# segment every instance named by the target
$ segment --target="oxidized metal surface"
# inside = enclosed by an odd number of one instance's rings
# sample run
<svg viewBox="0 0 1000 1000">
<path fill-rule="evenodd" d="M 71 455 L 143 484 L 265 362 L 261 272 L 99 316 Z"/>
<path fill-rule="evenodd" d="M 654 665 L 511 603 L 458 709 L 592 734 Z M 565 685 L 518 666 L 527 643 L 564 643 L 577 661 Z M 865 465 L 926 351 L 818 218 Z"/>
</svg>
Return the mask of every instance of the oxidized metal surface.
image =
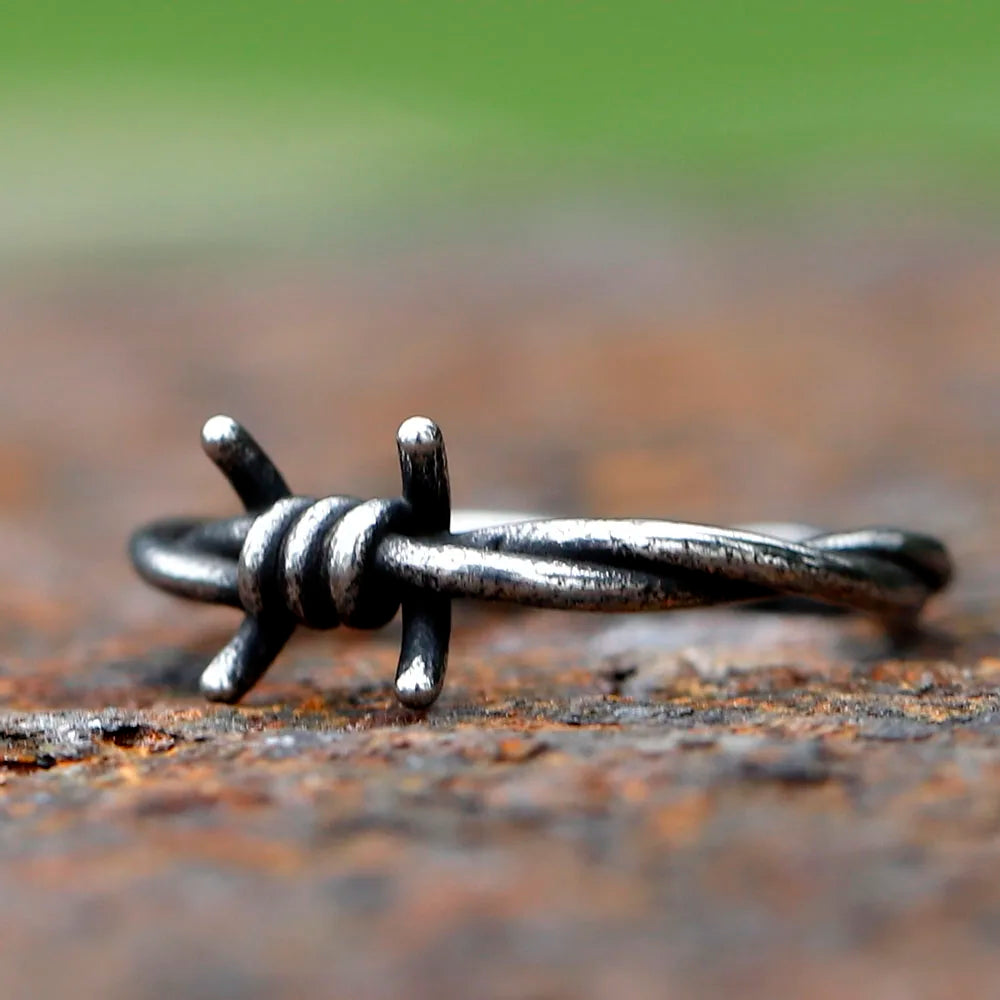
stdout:
<svg viewBox="0 0 1000 1000">
<path fill-rule="evenodd" d="M 130 271 L 24 275 L 0 288 L 4 327 L 0 433 L 0 974 L 5 996 L 199 997 L 596 996 L 922 997 L 983 995 L 1000 974 L 1000 515 L 996 456 L 1000 454 L 1000 242 L 932 227 L 890 240 L 868 231 L 791 245 L 767 237 L 654 244 L 634 233 L 582 245 L 538 237 L 478 255 L 461 248 L 381 264 L 197 273 L 164 264 Z M 130 527 L 164 511 L 225 510 L 225 485 L 200 475 L 188 429 L 220 406 L 268 432 L 292 479 L 309 492 L 347 481 L 365 496 L 392 495 L 381 444 L 400 413 L 433 410 L 448 430 L 457 504 L 736 522 L 747 517 L 904 524 L 946 540 L 960 569 L 953 588 L 929 605 L 922 637 L 901 653 L 871 620 L 707 610 L 619 618 L 456 605 L 448 689 L 423 717 L 397 706 L 392 687 L 400 627 L 328 638 L 302 632 L 240 708 L 204 704 L 196 680 L 229 633 L 229 610 L 192 608 L 137 584 L 122 548 Z M 302 426 L 344 428 L 318 440 Z"/>
<path fill-rule="evenodd" d="M 753 531 L 640 519 L 531 519 L 451 532 L 450 487 L 443 436 L 437 425 L 422 416 L 407 419 L 396 434 L 404 489 L 400 499 L 362 501 L 351 496 L 294 497 L 273 462 L 250 434 L 231 417 L 211 417 L 202 432 L 203 447 L 238 493 L 249 514 L 233 520 L 170 519 L 138 529 L 129 546 L 133 563 L 147 581 L 181 597 L 242 608 L 246 615 L 237 633 L 206 667 L 199 685 L 209 700 L 236 703 L 254 686 L 289 639 L 297 622 L 322 630 L 342 623 L 360 629 L 380 628 L 393 619 L 402 604 L 402 639 L 394 692 L 403 706 L 427 709 L 437 700 L 444 682 L 450 636 L 452 597 L 470 597 L 552 609 L 633 612 L 764 601 L 779 606 L 786 597 L 878 613 L 901 644 L 913 638 L 925 600 L 946 586 L 953 575 L 950 558 L 942 543 L 929 537 L 886 528 L 823 534 L 804 526 L 768 527 Z"/>
</svg>

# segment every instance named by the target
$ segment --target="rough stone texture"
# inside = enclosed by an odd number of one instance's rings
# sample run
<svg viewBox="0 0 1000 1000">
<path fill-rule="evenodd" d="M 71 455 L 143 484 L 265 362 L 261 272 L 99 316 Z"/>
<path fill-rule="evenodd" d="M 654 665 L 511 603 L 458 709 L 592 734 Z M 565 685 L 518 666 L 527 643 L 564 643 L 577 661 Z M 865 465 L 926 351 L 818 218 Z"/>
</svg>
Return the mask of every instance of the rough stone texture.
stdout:
<svg viewBox="0 0 1000 1000">
<path fill-rule="evenodd" d="M 1000 688 L 1000 240 L 941 225 L 889 237 L 859 227 L 814 237 L 545 230 L 370 259 L 281 265 L 138 264 L 5 275 L 0 291 L 0 897 L 0 979 L 5 997 L 490 997 L 803 996 L 930 997 L 990 995 L 1000 970 Z M 220 410 L 246 421 L 300 492 L 396 493 L 393 430 L 411 412 L 436 417 L 448 441 L 456 503 L 583 513 L 659 515 L 717 522 L 803 518 L 831 528 L 890 522 L 939 534 L 950 542 L 962 571 L 952 592 L 929 609 L 926 633 L 912 649 L 893 649 L 872 624 L 859 619 L 765 616 L 723 611 L 624 618 L 458 607 L 450 675 L 441 703 L 424 719 L 396 708 L 390 694 L 399 625 L 377 633 L 300 634 L 241 708 L 206 706 L 193 691 L 197 675 L 239 616 L 170 600 L 133 579 L 122 552 L 132 525 L 165 512 L 235 512 L 237 501 L 197 448 L 200 422 Z"/>
</svg>

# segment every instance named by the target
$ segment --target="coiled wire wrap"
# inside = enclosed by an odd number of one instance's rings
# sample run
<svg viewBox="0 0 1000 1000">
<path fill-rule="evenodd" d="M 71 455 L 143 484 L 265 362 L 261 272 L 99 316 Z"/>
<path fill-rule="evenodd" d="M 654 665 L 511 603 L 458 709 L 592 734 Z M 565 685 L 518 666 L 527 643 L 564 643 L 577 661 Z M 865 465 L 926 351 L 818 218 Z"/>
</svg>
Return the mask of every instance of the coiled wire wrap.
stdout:
<svg viewBox="0 0 1000 1000">
<path fill-rule="evenodd" d="M 298 623 L 322 630 L 341 624 L 369 630 L 388 623 L 402 604 L 403 634 L 395 685 L 398 700 L 411 708 L 426 708 L 438 697 L 445 677 L 453 597 L 508 601 L 537 607 L 605 611 L 657 610 L 793 598 L 863 611 L 879 616 L 895 633 L 911 629 L 926 600 L 949 583 L 952 568 L 946 548 L 933 538 L 887 527 L 823 534 L 801 525 L 765 526 L 743 530 L 665 521 L 626 519 L 538 519 L 491 525 L 449 534 L 451 515 L 447 462 L 441 430 L 430 420 L 414 416 L 401 425 L 397 437 L 403 487 L 400 499 L 364 501 L 347 495 L 315 499 L 293 495 L 267 455 L 240 424 L 222 415 L 206 422 L 202 436 L 204 449 L 232 484 L 249 513 L 223 520 L 186 518 L 157 521 L 137 531 L 129 547 L 135 568 L 150 583 L 183 597 L 242 608 L 246 617 L 233 638 L 205 669 L 200 686 L 209 699 L 235 702 L 253 686 L 280 651 Z"/>
</svg>

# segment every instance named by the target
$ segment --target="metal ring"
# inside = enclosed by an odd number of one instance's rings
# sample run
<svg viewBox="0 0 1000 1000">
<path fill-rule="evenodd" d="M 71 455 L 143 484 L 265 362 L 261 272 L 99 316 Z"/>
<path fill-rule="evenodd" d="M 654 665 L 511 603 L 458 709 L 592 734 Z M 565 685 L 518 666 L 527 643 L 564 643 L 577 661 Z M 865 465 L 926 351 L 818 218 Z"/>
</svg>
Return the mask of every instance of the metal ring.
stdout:
<svg viewBox="0 0 1000 1000">
<path fill-rule="evenodd" d="M 451 511 L 446 453 L 440 429 L 430 419 L 415 417 L 403 422 L 396 437 L 403 480 L 402 498 L 364 502 L 348 495 L 322 499 L 294 496 L 265 452 L 238 422 L 222 416 L 209 419 L 201 433 L 204 449 L 234 487 L 248 513 L 228 519 L 169 519 L 152 523 L 135 532 L 129 549 L 135 568 L 149 583 L 182 597 L 241 608 L 247 614 L 237 633 L 205 670 L 200 683 L 207 698 L 234 703 L 255 684 L 299 624 L 324 629 L 343 623 L 360 629 L 381 627 L 403 606 L 403 635 L 395 688 L 398 699 L 410 708 L 427 709 L 441 692 L 448 653 L 451 598 L 462 597 L 512 602 L 536 607 L 623 612 L 762 602 L 804 601 L 871 613 L 900 635 L 913 627 L 927 599 L 947 585 L 953 573 L 947 549 L 933 538 L 892 528 L 872 528 L 827 534 L 803 525 L 764 525 L 734 529 L 667 521 L 628 519 L 561 519 Z"/>
</svg>

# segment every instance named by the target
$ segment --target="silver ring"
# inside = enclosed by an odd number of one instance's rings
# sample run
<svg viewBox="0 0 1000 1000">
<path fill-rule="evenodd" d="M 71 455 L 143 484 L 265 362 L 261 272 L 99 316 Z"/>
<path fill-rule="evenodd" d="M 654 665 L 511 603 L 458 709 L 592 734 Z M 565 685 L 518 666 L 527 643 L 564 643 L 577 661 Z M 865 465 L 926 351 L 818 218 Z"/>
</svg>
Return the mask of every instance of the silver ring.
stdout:
<svg viewBox="0 0 1000 1000">
<path fill-rule="evenodd" d="M 446 670 L 453 597 L 468 597 L 541 607 L 612 612 L 659 610 L 754 602 L 781 607 L 796 604 L 834 606 L 873 614 L 898 636 L 912 631 L 926 600 L 948 584 L 952 571 L 947 549 L 935 538 L 888 527 L 825 533 L 804 525 L 764 525 L 735 529 L 660 520 L 549 518 L 491 512 L 451 512 L 447 461 L 442 433 L 433 421 L 417 416 L 404 421 L 397 434 L 403 496 L 395 499 L 363 501 L 346 495 L 316 499 L 292 495 L 279 471 L 249 433 L 233 419 L 217 415 L 204 424 L 202 446 L 236 491 L 248 513 L 227 519 L 180 518 L 157 521 L 136 531 L 129 548 L 135 568 L 149 583 L 181 597 L 242 608 L 246 617 L 230 642 L 215 656 L 202 675 L 201 690 L 210 700 L 237 702 L 266 671 L 299 623 L 318 629 L 343 625 L 373 629 L 388 623 L 402 605 L 403 630 L 394 690 L 401 703 L 413 709 L 427 709 L 440 694 Z"/>
</svg>

